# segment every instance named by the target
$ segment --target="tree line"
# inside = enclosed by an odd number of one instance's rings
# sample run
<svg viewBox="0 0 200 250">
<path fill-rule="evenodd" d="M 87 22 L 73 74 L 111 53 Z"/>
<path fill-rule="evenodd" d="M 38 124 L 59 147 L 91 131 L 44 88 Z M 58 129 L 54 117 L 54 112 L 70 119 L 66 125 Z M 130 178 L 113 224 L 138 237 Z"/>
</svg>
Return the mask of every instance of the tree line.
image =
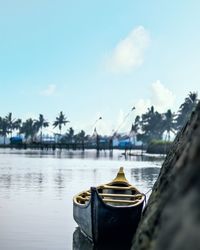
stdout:
<svg viewBox="0 0 200 250">
<path fill-rule="evenodd" d="M 154 106 L 152 106 L 148 109 L 146 113 L 140 116 L 136 116 L 135 120 L 132 126 L 132 131 L 135 131 L 137 135 L 137 138 L 145 143 L 149 143 L 153 140 L 162 140 L 165 133 L 164 139 L 170 141 L 171 134 L 175 134 L 182 128 L 189 118 L 192 112 L 195 108 L 198 102 L 198 94 L 195 92 L 190 92 L 183 102 L 180 106 L 177 113 L 173 112 L 169 108 L 165 113 L 160 113 L 155 110 Z"/>
<path fill-rule="evenodd" d="M 165 134 L 165 139 L 170 140 L 171 134 L 176 134 L 185 123 L 188 119 L 192 111 L 197 104 L 198 100 L 198 94 L 195 92 L 190 92 L 182 104 L 181 104 L 177 113 L 173 112 L 169 108 L 165 113 L 160 113 L 155 110 L 154 106 L 149 107 L 146 113 L 136 117 L 132 125 L 131 132 L 133 132 L 137 135 L 137 139 L 142 141 L 144 143 L 148 143 L 153 140 L 162 140 L 164 132 Z M 37 119 L 30 118 L 25 121 L 21 121 L 23 120 L 18 118 L 13 118 L 11 111 L 9 114 L 4 117 L 0 117 L 0 136 L 4 136 L 4 142 L 5 144 L 5 139 L 9 134 L 11 138 L 14 131 L 19 135 L 24 135 L 25 140 L 29 138 L 32 143 L 35 137 L 39 136 L 42 142 L 43 132 L 43 128 L 47 128 L 50 124 L 44 117 L 41 113 Z M 61 142 L 69 142 L 78 141 L 82 142 L 88 137 L 83 129 L 75 135 L 74 130 L 71 126 L 67 132 L 62 135 L 62 133 L 62 129 L 66 124 L 70 122 L 62 111 L 61 111 L 55 119 L 52 124 L 54 128 L 58 127 L 59 131 L 59 135 L 61 135 Z M 109 136 L 112 137 L 113 135 Z"/>
</svg>

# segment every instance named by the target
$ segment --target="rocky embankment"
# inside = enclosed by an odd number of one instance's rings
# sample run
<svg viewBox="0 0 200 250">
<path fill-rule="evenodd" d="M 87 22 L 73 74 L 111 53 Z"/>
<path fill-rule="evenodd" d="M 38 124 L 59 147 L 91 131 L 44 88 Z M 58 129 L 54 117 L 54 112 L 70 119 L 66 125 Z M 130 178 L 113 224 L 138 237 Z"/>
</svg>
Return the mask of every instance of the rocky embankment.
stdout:
<svg viewBox="0 0 200 250">
<path fill-rule="evenodd" d="M 196 109 L 192 114 L 190 119 L 183 129 L 177 136 L 162 166 L 158 179 L 155 184 L 136 234 L 133 240 L 132 250 L 196 250 L 200 249 L 200 102 Z"/>
</svg>

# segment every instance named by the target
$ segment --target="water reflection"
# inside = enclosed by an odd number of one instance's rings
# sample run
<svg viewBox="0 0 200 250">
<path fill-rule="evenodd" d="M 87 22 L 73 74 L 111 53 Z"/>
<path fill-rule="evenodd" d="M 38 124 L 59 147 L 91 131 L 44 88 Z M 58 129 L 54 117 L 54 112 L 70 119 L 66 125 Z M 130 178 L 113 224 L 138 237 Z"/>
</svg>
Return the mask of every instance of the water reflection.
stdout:
<svg viewBox="0 0 200 250">
<path fill-rule="evenodd" d="M 150 185 L 152 185 L 153 179 L 154 181 L 156 177 L 157 177 L 159 169 L 156 167 L 148 167 L 144 168 L 137 168 L 131 169 L 131 176 L 133 176 L 137 182 L 143 181 L 144 182 L 149 186 Z"/>
<path fill-rule="evenodd" d="M 127 243 L 120 244 L 112 243 L 107 244 L 103 243 L 98 245 L 94 245 L 88 238 L 83 235 L 79 227 L 77 227 L 73 234 L 73 250 L 123 250 L 130 250 L 131 246 L 131 243 L 127 244 Z"/>
<path fill-rule="evenodd" d="M 62 169 L 57 169 L 59 170 L 55 173 L 54 177 L 54 181 L 55 185 L 54 185 L 56 193 L 56 197 L 59 198 L 63 197 L 62 196 L 63 190 L 65 189 L 66 185 L 66 175 L 64 174 Z"/>
<path fill-rule="evenodd" d="M 9 189 L 11 187 L 12 181 L 12 175 L 10 174 L 4 174 L 0 175 L 0 187 L 4 187 L 5 189 Z"/>
<path fill-rule="evenodd" d="M 61 169 L 59 169 L 57 173 L 55 175 L 54 182 L 55 180 L 56 188 L 59 190 L 65 187 L 65 181 L 64 174 L 63 174 Z"/>
<path fill-rule="evenodd" d="M 10 174 L 0 174 L 0 187 L 3 188 L 8 189 L 12 188 L 19 189 L 24 188 L 22 189 L 36 188 L 37 190 L 37 191 L 41 192 L 43 188 L 43 185 L 45 178 L 44 174 L 40 173 L 33 173 L 35 172 L 29 173 L 13 173 L 12 170 Z"/>
<path fill-rule="evenodd" d="M 45 184 L 50 181 L 50 175 L 46 172 L 42 173 L 40 170 L 37 172 L 33 172 L 28 169 L 24 168 L 23 170 L 19 171 L 14 170 L 9 173 L 0 173 L 0 187 L 8 190 L 13 188 L 16 189 L 24 189 L 26 190 L 31 189 L 35 189 L 35 191 L 42 192 L 45 188 Z M 82 168 L 78 170 L 66 169 L 63 168 L 59 169 L 55 169 L 53 173 L 52 179 L 54 188 L 58 196 L 61 196 L 61 194 L 66 187 L 67 183 L 79 176 L 83 178 L 87 178 L 88 172 L 88 168 Z M 134 184 L 140 183 L 147 188 L 147 189 L 151 187 L 158 175 L 160 168 L 158 167 L 143 167 L 139 168 L 130 168 L 130 182 Z M 100 176 L 105 175 L 105 170 L 94 168 L 89 170 L 92 175 L 89 179 L 92 179 L 91 183 L 101 184 L 102 183 L 97 183 Z M 112 170 L 112 177 L 115 176 L 116 170 Z M 128 169 L 127 172 L 127 177 L 128 175 Z"/>
<path fill-rule="evenodd" d="M 0 249 L 12 250 L 31 249 L 40 249 L 63 250 L 78 249 L 85 250 L 96 249 L 103 250 L 110 249 L 129 250 L 123 246 L 94 246 L 79 232 L 75 231 L 76 224 L 73 219 L 73 206 L 72 199 L 75 194 L 90 187 L 111 181 L 115 176 L 120 166 L 124 166 L 127 178 L 132 183 L 142 192 L 146 193 L 153 185 L 160 170 L 161 160 L 153 161 L 142 161 L 140 156 L 131 156 L 126 158 L 122 155 L 122 151 L 99 151 L 98 159 L 95 150 L 73 151 L 64 150 L 60 151 L 43 150 L 42 152 L 38 150 L 8 150 L 0 149 L 0 244 Z M 28 247 L 23 247 L 28 243 Z"/>
<path fill-rule="evenodd" d="M 121 160 L 132 161 L 161 161 L 166 157 L 163 155 L 153 155 L 142 153 L 141 150 L 134 150 L 130 153 L 127 153 L 122 150 L 83 150 L 85 151 L 79 150 L 69 150 L 65 149 L 47 150 L 43 150 L 25 149 L 27 150 L 21 149 L 1 149 L 0 151 L 0 155 L 3 154 L 10 154 L 25 155 L 28 157 L 37 157 L 44 158 L 42 157 L 65 158 L 71 159 L 74 158 L 78 158 L 82 159 L 87 158 L 97 159 L 102 158 L 106 158 L 116 160 L 123 159 Z"/>
<path fill-rule="evenodd" d="M 43 173 L 39 172 L 40 173 L 34 172 L 30 173 L 27 173 L 23 175 L 18 174 L 17 186 L 25 189 L 26 190 L 33 188 L 39 192 L 42 192 L 44 187 L 44 183 L 45 177 Z"/>
</svg>

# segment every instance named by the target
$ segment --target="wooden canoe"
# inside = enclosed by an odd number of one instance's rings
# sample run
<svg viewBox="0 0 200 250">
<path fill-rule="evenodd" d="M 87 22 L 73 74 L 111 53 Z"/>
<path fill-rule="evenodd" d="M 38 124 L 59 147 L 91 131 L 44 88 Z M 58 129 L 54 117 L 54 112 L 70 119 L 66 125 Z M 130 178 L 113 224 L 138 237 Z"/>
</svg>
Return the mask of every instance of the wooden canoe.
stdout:
<svg viewBox="0 0 200 250">
<path fill-rule="evenodd" d="M 91 240 L 95 243 L 118 241 L 121 242 L 131 241 L 132 238 L 136 230 L 141 217 L 145 196 L 135 187 L 128 182 L 124 174 L 123 168 L 120 168 L 116 178 L 110 183 L 90 188 L 90 190 L 84 191 L 73 197 L 73 215 L 82 232 Z"/>
</svg>

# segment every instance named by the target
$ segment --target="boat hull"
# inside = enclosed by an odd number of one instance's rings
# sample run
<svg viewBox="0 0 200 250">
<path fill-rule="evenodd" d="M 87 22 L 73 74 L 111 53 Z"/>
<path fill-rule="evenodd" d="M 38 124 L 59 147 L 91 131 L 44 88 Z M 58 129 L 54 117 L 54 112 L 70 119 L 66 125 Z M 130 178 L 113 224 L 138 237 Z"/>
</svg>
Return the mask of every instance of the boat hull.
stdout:
<svg viewBox="0 0 200 250">
<path fill-rule="evenodd" d="M 130 242 L 136 230 L 141 217 L 142 210 L 143 206 L 143 201 L 137 205 L 125 206 L 114 206 L 104 203 L 101 197 L 100 197 L 96 188 L 91 188 L 91 198 L 88 204 L 83 206 L 78 204 L 74 202 L 74 218 L 77 223 L 80 227 L 83 232 L 87 235 L 87 237 L 95 243 L 108 242 Z"/>
</svg>

